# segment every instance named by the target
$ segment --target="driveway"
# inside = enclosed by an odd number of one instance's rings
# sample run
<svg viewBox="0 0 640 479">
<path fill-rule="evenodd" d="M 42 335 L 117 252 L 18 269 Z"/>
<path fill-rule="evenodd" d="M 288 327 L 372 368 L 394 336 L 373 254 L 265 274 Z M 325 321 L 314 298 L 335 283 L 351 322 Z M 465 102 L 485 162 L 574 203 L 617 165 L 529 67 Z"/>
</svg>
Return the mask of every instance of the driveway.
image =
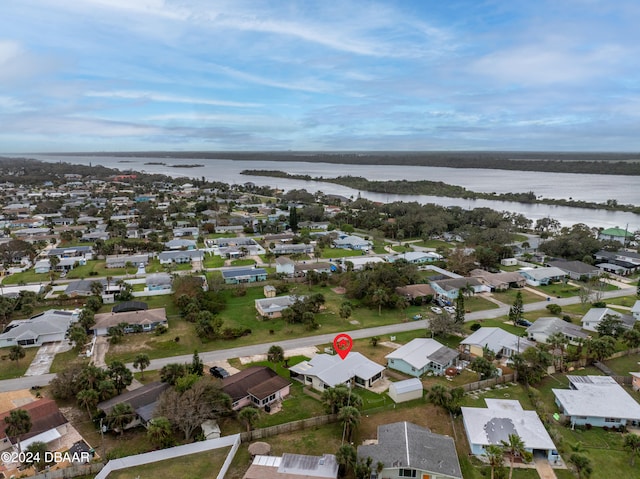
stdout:
<svg viewBox="0 0 640 479">
<path fill-rule="evenodd" d="M 541 479 L 557 479 L 557 477 L 549 462 L 546 458 L 540 457 L 536 457 L 534 461 L 536 469 L 540 478 Z"/>
<path fill-rule="evenodd" d="M 48 343 L 40 347 L 33 360 L 26 372 L 24 376 L 37 376 L 49 373 L 51 365 L 56 354 L 70 350 L 72 348 L 67 341 L 60 341 L 62 342 Z"/>
<path fill-rule="evenodd" d="M 107 336 L 98 336 L 95 343 L 94 348 L 92 361 L 95 366 L 103 368 L 106 368 L 105 357 L 106 353 L 109 348 L 109 344 Z"/>
</svg>

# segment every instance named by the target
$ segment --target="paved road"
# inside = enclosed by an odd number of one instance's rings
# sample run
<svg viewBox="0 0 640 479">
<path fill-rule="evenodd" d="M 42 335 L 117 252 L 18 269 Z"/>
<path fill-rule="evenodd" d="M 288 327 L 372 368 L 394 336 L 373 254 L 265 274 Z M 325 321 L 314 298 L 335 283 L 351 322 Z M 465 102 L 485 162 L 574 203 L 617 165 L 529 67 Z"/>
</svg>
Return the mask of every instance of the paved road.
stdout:
<svg viewBox="0 0 640 479">
<path fill-rule="evenodd" d="M 271 345 L 280 345 L 285 350 L 295 348 L 313 346 L 332 343 L 336 333 L 332 333 L 286 340 L 199 353 L 199 355 L 203 362 L 211 362 L 259 354 L 265 354 Z M 426 320 L 394 324 L 378 327 L 347 331 L 353 339 L 360 339 L 375 336 L 386 336 L 402 332 L 426 329 L 427 324 Z M 9 380 L 0 381 L 0 392 L 26 388 L 36 385 L 46 385 L 56 375 L 48 374 L 41 376 L 20 378 Z M 568 298 L 553 298 L 549 301 L 542 301 L 523 305 L 526 312 L 545 309 L 548 304 L 553 303 L 563 306 L 580 303 L 580 299 L 576 297 Z M 508 314 L 509 306 L 476 312 L 466 314 L 466 322 L 502 317 Z M 157 370 L 170 363 L 187 363 L 191 361 L 192 355 L 184 355 L 152 360 L 147 370 Z M 636 294 L 636 287 L 619 290 L 605 292 L 602 299 L 606 299 Z M 128 363 L 128 367 L 133 369 L 132 363 Z"/>
</svg>

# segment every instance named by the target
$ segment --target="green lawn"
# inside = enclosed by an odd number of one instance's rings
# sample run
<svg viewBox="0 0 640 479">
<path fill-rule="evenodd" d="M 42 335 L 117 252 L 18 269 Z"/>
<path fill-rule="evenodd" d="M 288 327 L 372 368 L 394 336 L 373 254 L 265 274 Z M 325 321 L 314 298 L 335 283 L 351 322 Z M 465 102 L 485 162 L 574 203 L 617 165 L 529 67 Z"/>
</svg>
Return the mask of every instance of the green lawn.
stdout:
<svg viewBox="0 0 640 479">
<path fill-rule="evenodd" d="M 9 352 L 10 348 L 0 348 L 0 380 L 16 378 L 23 376 L 26 371 L 33 360 L 38 350 L 37 346 L 36 348 L 24 348 L 25 353 L 25 357 L 16 362 L 9 359 Z"/>
<path fill-rule="evenodd" d="M 409 245 L 395 245 L 391 247 L 395 252 L 402 253 L 409 252 L 413 251 L 413 248 Z"/>
<path fill-rule="evenodd" d="M 224 266 L 224 262 L 225 262 L 224 258 L 221 257 L 217 255 L 212 255 L 208 254 L 206 255 L 205 256 L 204 263 L 204 267 L 207 268 L 218 268 Z"/>
<path fill-rule="evenodd" d="M 336 248 L 323 248 L 321 257 L 327 259 L 347 257 L 354 256 L 358 256 L 362 255 L 362 252 L 348 249 Z"/>
<path fill-rule="evenodd" d="M 513 305 L 517 295 L 520 291 L 524 304 L 538 302 L 546 299 L 541 296 L 527 290 L 521 289 L 510 289 L 503 292 L 496 292 L 492 293 L 493 297 L 497 300 L 502 302 L 508 305 Z"/>
<path fill-rule="evenodd" d="M 640 355 L 635 354 L 633 355 L 629 355 L 614 359 L 606 361 L 605 362 L 606 365 L 613 370 L 616 374 L 625 376 L 632 372 L 636 372 L 640 371 Z"/>
<path fill-rule="evenodd" d="M 559 297 L 563 298 L 576 296 L 579 292 L 579 288 L 567 284 L 561 283 L 555 283 L 549 285 L 543 286 L 539 286 L 535 288 L 550 297 L 554 298 Z"/>
<path fill-rule="evenodd" d="M 236 259 L 238 260 L 233 260 L 231 263 L 232 266 L 251 266 L 255 265 L 255 261 L 252 259 Z"/>
<path fill-rule="evenodd" d="M 216 476 L 220 470 L 231 448 L 228 447 L 200 453 L 192 454 L 180 457 L 114 471 L 107 475 L 108 479 L 132 479 L 157 477 L 174 478 L 205 479 L 209 479 Z"/>
<path fill-rule="evenodd" d="M 415 243 L 415 245 L 428 248 L 437 248 L 441 247 L 446 249 L 455 247 L 451 244 L 441 240 L 437 240 L 433 239 L 433 240 L 422 241 Z"/>
<path fill-rule="evenodd" d="M 47 283 L 50 281 L 50 277 L 49 273 L 44 273 L 36 274 L 32 268 L 23 272 L 11 274 L 3 278 L 2 284 L 7 285 L 14 285 L 26 283 Z"/>
</svg>

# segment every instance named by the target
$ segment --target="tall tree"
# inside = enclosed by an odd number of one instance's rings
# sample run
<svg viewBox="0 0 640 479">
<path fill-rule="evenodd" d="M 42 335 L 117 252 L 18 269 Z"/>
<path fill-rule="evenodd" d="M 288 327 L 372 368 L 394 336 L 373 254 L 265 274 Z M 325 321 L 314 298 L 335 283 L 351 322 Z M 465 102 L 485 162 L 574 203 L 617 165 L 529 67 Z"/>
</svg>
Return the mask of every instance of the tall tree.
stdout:
<svg viewBox="0 0 640 479">
<path fill-rule="evenodd" d="M 569 461 L 574 467 L 578 475 L 578 479 L 586 479 L 590 477 L 593 471 L 591 461 L 587 456 L 578 453 L 574 453 L 569 457 Z"/>
<path fill-rule="evenodd" d="M 173 443 L 172 427 L 170 421 L 165 417 L 155 417 L 149 421 L 147 428 L 147 437 L 156 447 L 163 448 L 171 447 Z"/>
<path fill-rule="evenodd" d="M 506 455 L 508 455 L 510 459 L 510 464 L 509 479 L 512 479 L 513 468 L 516 458 L 522 458 L 526 462 L 530 462 L 532 454 L 526 451 L 524 442 L 518 434 L 509 434 L 507 441 L 501 441 L 501 445 Z"/>
<path fill-rule="evenodd" d="M 494 479 L 495 473 L 496 468 L 501 468 L 504 464 L 504 452 L 503 448 L 497 445 L 489 445 L 485 450 L 485 454 L 491 469 L 491 479 Z"/>
<path fill-rule="evenodd" d="M 18 442 L 18 450 L 21 452 L 20 436 L 24 435 L 30 431 L 32 427 L 31 417 L 27 411 L 22 409 L 15 409 L 10 412 L 9 416 L 5 417 L 4 420 L 6 426 L 5 431 L 6 435 L 10 437 L 16 437 Z"/>
<path fill-rule="evenodd" d="M 199 376 L 203 376 L 204 372 L 204 365 L 198 354 L 196 349 L 193 354 L 192 361 L 189 370 L 190 373 Z"/>
<path fill-rule="evenodd" d="M 634 466 L 636 457 L 640 455 L 640 436 L 633 433 L 629 433 L 624 436 L 624 440 L 623 444 L 625 449 L 630 453 L 630 462 L 631 466 Z"/>
<path fill-rule="evenodd" d="M 464 323 L 465 319 L 465 304 L 464 295 L 461 289 L 458 294 L 456 301 L 456 308 L 454 317 L 456 323 L 460 324 Z"/>
<path fill-rule="evenodd" d="M 357 393 L 353 392 L 351 388 L 344 384 L 339 384 L 334 387 L 324 390 L 322 396 L 322 400 L 328 413 L 333 414 L 338 413 L 341 408 L 345 406 L 353 406 L 361 410 L 363 403 L 362 398 Z"/>
<path fill-rule="evenodd" d="M 100 399 L 98 391 L 94 389 L 85 389 L 78 392 L 76 396 L 77 402 L 80 407 L 86 408 L 87 411 L 90 418 L 92 417 L 92 411 L 94 411 Z"/>
<path fill-rule="evenodd" d="M 357 454 L 356 450 L 353 445 L 348 443 L 340 446 L 340 447 L 336 453 L 336 459 L 339 465 L 339 476 L 344 477 L 347 473 L 350 467 L 353 467 L 357 460 Z"/>
<path fill-rule="evenodd" d="M 238 418 L 242 424 L 246 426 L 248 432 L 250 432 L 258 421 L 260 416 L 260 412 L 257 408 L 253 407 L 244 407 L 238 414 Z"/>
<path fill-rule="evenodd" d="M 371 297 L 371 301 L 378 306 L 378 315 L 381 316 L 381 310 L 382 306 L 388 299 L 388 293 L 386 289 L 381 287 L 375 289 Z"/>
<path fill-rule="evenodd" d="M 289 226 L 291 230 L 295 233 L 298 231 L 298 214 L 297 209 L 294 205 L 289 208 Z"/>
<path fill-rule="evenodd" d="M 141 379 L 144 379 L 144 371 L 150 364 L 150 360 L 148 355 L 144 353 L 138 353 L 135 357 L 133 363 L 133 367 L 141 371 Z"/>
<path fill-rule="evenodd" d="M 509 311 L 509 318 L 515 326 L 521 320 L 524 311 L 523 306 L 523 300 L 522 293 L 518 290 L 516 297 L 512 306 Z"/>
<path fill-rule="evenodd" d="M 271 362 L 276 365 L 284 361 L 284 351 L 282 347 L 278 345 L 272 345 L 269 349 L 267 355 L 267 360 Z"/>
<path fill-rule="evenodd" d="M 122 435 L 126 426 L 132 422 L 135 418 L 135 411 L 129 402 L 123 402 L 115 405 L 106 417 L 106 424 L 112 429 L 120 432 L 120 435 Z"/>
<path fill-rule="evenodd" d="M 356 407 L 350 406 L 343 406 L 338 413 L 338 418 L 343 424 L 345 437 L 348 442 L 351 442 L 353 433 L 357 427 L 360 422 L 360 411 Z"/>
<path fill-rule="evenodd" d="M 9 359 L 13 361 L 19 362 L 20 360 L 26 356 L 26 353 L 24 349 L 21 345 L 16 344 L 16 345 L 11 346 L 9 350 Z"/>
<path fill-rule="evenodd" d="M 107 372 L 108 375 L 112 381 L 119 395 L 127 386 L 128 386 L 132 383 L 133 379 L 133 375 L 126 365 L 120 361 L 115 360 L 110 363 Z"/>
</svg>

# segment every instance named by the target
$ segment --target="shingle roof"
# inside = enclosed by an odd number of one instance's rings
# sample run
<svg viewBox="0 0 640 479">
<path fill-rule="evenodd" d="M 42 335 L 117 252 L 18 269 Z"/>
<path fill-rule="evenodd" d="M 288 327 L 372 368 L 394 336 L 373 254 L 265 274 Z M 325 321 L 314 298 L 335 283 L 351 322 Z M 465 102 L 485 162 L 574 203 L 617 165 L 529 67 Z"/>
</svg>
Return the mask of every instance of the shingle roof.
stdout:
<svg viewBox="0 0 640 479">
<path fill-rule="evenodd" d="M 156 308 L 152 309 L 139 311 L 129 311 L 117 313 L 103 313 L 95 315 L 95 323 L 92 329 L 95 330 L 116 326 L 121 323 L 126 323 L 130 325 L 141 324 L 139 325 L 166 322 L 167 320 L 165 308 Z"/>
<path fill-rule="evenodd" d="M 585 338 L 589 335 L 582 331 L 580 327 L 556 317 L 541 317 L 534 322 L 531 326 L 526 329 L 527 333 L 531 335 L 536 333 L 550 335 L 559 332 L 574 337 Z"/>
<path fill-rule="evenodd" d="M 158 381 L 148 384 L 136 389 L 124 393 L 98 404 L 97 409 L 104 411 L 107 415 L 118 403 L 128 403 L 135 409 L 141 408 L 148 405 L 156 402 L 162 392 L 169 388 L 169 384 Z"/>
<path fill-rule="evenodd" d="M 433 433 L 429 429 L 407 422 L 399 422 L 378 426 L 378 444 L 366 445 L 359 446 L 357 451 L 358 457 L 363 458 L 371 457 L 374 464 L 381 461 L 386 468 L 410 468 L 428 472 L 437 475 L 439 474 L 462 479 L 462 474 L 453 439 L 450 437 Z"/>
<path fill-rule="evenodd" d="M 532 342 L 526 339 L 519 337 L 500 328 L 492 327 L 482 327 L 459 343 L 464 344 L 475 345 L 488 348 L 496 354 L 504 347 L 515 351 L 519 348 L 521 352 L 530 347 L 535 346 Z"/>
<path fill-rule="evenodd" d="M 222 379 L 223 387 L 224 392 L 230 396 L 234 402 L 247 396 L 250 389 L 258 388 L 256 391 L 263 395 L 264 391 L 260 389 L 260 385 L 278 376 L 273 370 L 265 366 L 254 366 Z M 272 389 L 272 393 L 281 389 L 290 383 L 285 380 L 286 384 L 281 382 L 282 385 L 277 389 Z M 278 385 L 275 381 L 270 383 L 270 389 Z"/>
<path fill-rule="evenodd" d="M 69 422 L 60 411 L 56 403 L 51 399 L 43 398 L 14 409 L 21 409 L 26 411 L 29 415 L 31 420 L 32 426 L 29 432 L 20 436 L 21 440 L 27 439 Z M 0 414 L 0 438 L 6 437 L 4 418 L 10 416 L 10 411 Z"/>
</svg>

